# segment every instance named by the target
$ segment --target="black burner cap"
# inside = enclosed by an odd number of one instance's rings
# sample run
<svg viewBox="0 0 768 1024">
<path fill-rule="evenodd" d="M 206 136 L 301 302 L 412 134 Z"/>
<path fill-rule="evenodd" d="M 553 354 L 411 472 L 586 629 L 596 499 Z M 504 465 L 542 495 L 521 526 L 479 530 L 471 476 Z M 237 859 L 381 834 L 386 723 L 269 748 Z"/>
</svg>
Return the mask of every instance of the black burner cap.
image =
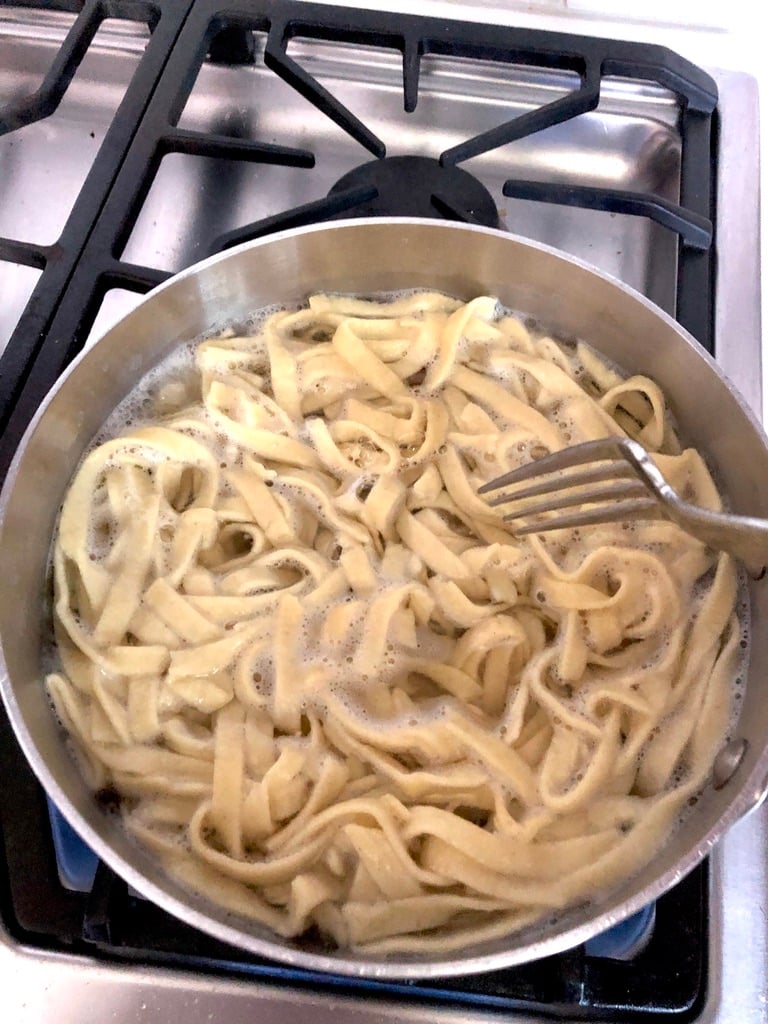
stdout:
<svg viewBox="0 0 768 1024">
<path fill-rule="evenodd" d="M 498 212 L 491 194 L 475 177 L 455 166 L 443 166 L 435 159 L 418 156 L 401 156 L 378 159 L 362 164 L 345 175 L 331 188 L 329 197 L 350 189 L 368 186 L 376 190 L 376 195 L 341 216 L 407 216 L 431 218 L 438 216 L 465 221 L 495 228 L 500 226 Z"/>
</svg>

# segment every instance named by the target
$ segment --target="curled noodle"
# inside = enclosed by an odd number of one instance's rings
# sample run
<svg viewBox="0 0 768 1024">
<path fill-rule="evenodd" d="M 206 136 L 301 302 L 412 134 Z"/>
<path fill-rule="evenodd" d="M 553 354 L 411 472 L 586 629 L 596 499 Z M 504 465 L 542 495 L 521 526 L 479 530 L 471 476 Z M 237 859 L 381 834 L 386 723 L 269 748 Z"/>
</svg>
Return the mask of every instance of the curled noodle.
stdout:
<svg viewBox="0 0 768 1024">
<path fill-rule="evenodd" d="M 715 509 L 721 500 L 698 453 L 679 447 L 658 386 L 646 377 L 622 378 L 584 346 L 564 348 L 501 312 L 489 296 L 466 303 L 423 291 L 389 303 L 315 295 L 304 310 L 274 314 L 253 337 L 215 337 L 196 348 L 200 398 L 90 450 L 66 495 L 54 547 L 55 625 L 61 668 L 46 679 L 57 713 L 83 753 L 94 783 L 118 790 L 126 824 L 184 884 L 288 937 L 316 926 L 341 946 L 377 951 L 445 951 L 509 932 L 604 889 L 636 871 L 659 849 L 684 804 L 704 783 L 727 722 L 740 638 L 734 565 L 666 522 L 631 522 L 515 539 L 476 491 L 482 483 L 543 453 L 594 437 L 628 433 L 650 447 L 669 482 L 690 501 Z"/>
</svg>

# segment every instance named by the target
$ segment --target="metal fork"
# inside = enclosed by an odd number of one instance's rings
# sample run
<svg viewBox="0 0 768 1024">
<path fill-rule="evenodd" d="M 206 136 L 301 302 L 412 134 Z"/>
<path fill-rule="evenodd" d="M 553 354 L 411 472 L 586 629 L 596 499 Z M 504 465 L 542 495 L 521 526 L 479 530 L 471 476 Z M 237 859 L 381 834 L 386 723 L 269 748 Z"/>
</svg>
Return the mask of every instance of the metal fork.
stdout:
<svg viewBox="0 0 768 1024">
<path fill-rule="evenodd" d="M 627 438 L 609 437 L 572 446 L 551 454 L 490 481 L 478 489 L 479 495 L 504 490 L 488 502 L 491 506 L 510 505 L 517 506 L 503 516 L 506 521 L 532 520 L 512 527 L 516 536 L 559 529 L 636 519 L 667 518 L 710 547 L 728 552 L 743 562 L 752 575 L 761 576 L 768 561 L 768 520 L 710 511 L 683 501 L 666 481 L 648 453 L 638 442 Z M 520 488 L 527 481 L 536 481 Z"/>
</svg>

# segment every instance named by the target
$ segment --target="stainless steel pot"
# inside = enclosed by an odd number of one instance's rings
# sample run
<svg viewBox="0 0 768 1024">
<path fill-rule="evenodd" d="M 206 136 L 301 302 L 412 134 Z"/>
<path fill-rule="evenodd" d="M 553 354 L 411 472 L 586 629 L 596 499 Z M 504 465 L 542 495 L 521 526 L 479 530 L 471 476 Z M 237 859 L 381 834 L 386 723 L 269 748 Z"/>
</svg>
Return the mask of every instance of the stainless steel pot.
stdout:
<svg viewBox="0 0 768 1024">
<path fill-rule="evenodd" d="M 750 583 L 752 642 L 750 664 L 734 746 L 719 759 L 730 770 L 728 754 L 746 749 L 732 776 L 717 788 L 709 787 L 657 857 L 642 871 L 606 897 L 543 922 L 509 938 L 479 945 L 454 956 L 375 958 L 341 952 L 331 954 L 276 937 L 266 929 L 212 906 L 167 878 L 150 855 L 130 841 L 115 818 L 102 812 L 83 780 L 48 703 L 42 683 L 42 649 L 46 629 L 47 557 L 60 502 L 81 454 L 111 411 L 149 369 L 179 343 L 246 316 L 266 304 L 302 302 L 310 292 L 323 290 L 365 293 L 429 286 L 466 298 L 483 293 L 497 295 L 504 304 L 534 317 L 560 336 L 582 338 L 630 372 L 648 372 L 662 384 L 686 439 L 709 456 L 734 511 L 768 517 L 768 441 L 744 403 L 713 362 L 678 325 L 639 294 L 556 251 L 501 232 L 431 221 L 394 219 L 344 222 L 280 234 L 207 260 L 164 283 L 75 362 L 50 393 L 22 440 L 0 496 L 0 627 L 3 697 L 16 734 L 37 777 L 77 831 L 116 872 L 150 899 L 192 925 L 236 946 L 294 965 L 352 975 L 380 977 L 423 977 L 478 972 L 539 958 L 576 945 L 627 917 L 676 883 L 703 858 L 727 828 L 760 803 L 768 784 L 768 708 L 762 674 L 768 662 L 768 580 Z"/>
</svg>

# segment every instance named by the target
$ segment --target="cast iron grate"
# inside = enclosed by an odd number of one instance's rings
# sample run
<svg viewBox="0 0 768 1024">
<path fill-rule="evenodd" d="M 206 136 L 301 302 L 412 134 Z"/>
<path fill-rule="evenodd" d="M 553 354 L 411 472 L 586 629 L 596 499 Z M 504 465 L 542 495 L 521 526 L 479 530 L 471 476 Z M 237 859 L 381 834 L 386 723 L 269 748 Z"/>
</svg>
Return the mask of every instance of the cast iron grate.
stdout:
<svg viewBox="0 0 768 1024">
<path fill-rule="evenodd" d="M 105 293 L 115 287 L 142 293 L 169 277 L 169 271 L 126 263 L 121 255 L 163 156 L 174 152 L 313 169 L 314 154 L 308 149 L 182 129 L 178 122 L 203 60 L 249 63 L 257 59 L 252 32 L 267 34 L 264 63 L 361 145 L 361 163 L 378 167 L 372 180 L 340 182 L 328 195 L 313 195 L 310 184 L 306 202 L 218 237 L 210 244 L 213 251 L 276 231 L 341 216 L 406 213 L 386 203 L 379 165 L 389 174 L 385 143 L 286 52 L 294 36 L 389 48 L 402 54 L 404 117 L 418 104 L 420 60 L 429 53 L 566 70 L 577 74 L 579 86 L 569 94 L 444 151 L 433 165 L 423 214 L 475 223 L 494 219 L 486 198 L 442 192 L 443 176 L 469 158 L 596 108 L 603 76 L 616 75 L 658 83 L 679 96 L 682 161 L 680 200 L 676 205 L 652 194 L 577 188 L 510 179 L 503 186 L 503 195 L 644 216 L 678 234 L 677 318 L 711 351 L 712 345 L 714 172 L 717 138 L 717 93 L 710 77 L 676 56 L 656 47 L 407 16 L 396 16 L 275 0 L 244 0 L 236 5 L 205 0 L 158 3 L 61 0 L 60 10 L 80 11 L 67 51 L 58 63 L 64 79 L 50 87 L 53 102 L 63 89 L 93 28 L 104 17 L 144 18 L 153 30 L 147 49 L 57 247 L 37 247 L 0 239 L 0 257 L 45 270 L 0 365 L 0 415 L 5 428 L 0 454 L 2 472 L 40 400 L 84 343 Z M 648 947 L 630 964 L 588 956 L 583 949 L 520 968 L 467 979 L 412 985 L 318 977 L 247 957 L 204 936 L 130 894 L 105 868 L 91 896 L 69 892 L 59 884 L 44 797 L 21 755 L 4 714 L 0 716 L 0 765 L 16 786 L 0 789 L 0 815 L 6 871 L 0 871 L 0 903 L 6 927 L 19 939 L 54 949 L 98 951 L 105 958 L 185 966 L 352 994 L 502 1009 L 532 1009 L 549 1014 L 598 1018 L 666 1016 L 692 1020 L 705 1000 L 707 983 L 707 868 L 700 867 L 657 904 L 657 925 Z M 25 117 L 44 116 L 46 99 L 38 111 L 24 103 L 5 113 L 10 127 Z"/>
<path fill-rule="evenodd" d="M 149 42 L 59 239 L 52 245 L 39 245 L 0 236 L 0 269 L 4 260 L 42 271 L 29 302 L 0 359 L 0 428 L 6 421 L 37 353 L 52 345 L 49 327 L 76 265 L 159 78 L 186 13 L 186 5 L 170 0 L 57 0 L 24 0 L 23 7 L 73 13 L 77 15 L 43 82 L 34 93 L 0 106 L 0 136 L 50 116 L 57 108 L 102 23 L 108 18 L 144 22 L 150 30 Z"/>
</svg>

